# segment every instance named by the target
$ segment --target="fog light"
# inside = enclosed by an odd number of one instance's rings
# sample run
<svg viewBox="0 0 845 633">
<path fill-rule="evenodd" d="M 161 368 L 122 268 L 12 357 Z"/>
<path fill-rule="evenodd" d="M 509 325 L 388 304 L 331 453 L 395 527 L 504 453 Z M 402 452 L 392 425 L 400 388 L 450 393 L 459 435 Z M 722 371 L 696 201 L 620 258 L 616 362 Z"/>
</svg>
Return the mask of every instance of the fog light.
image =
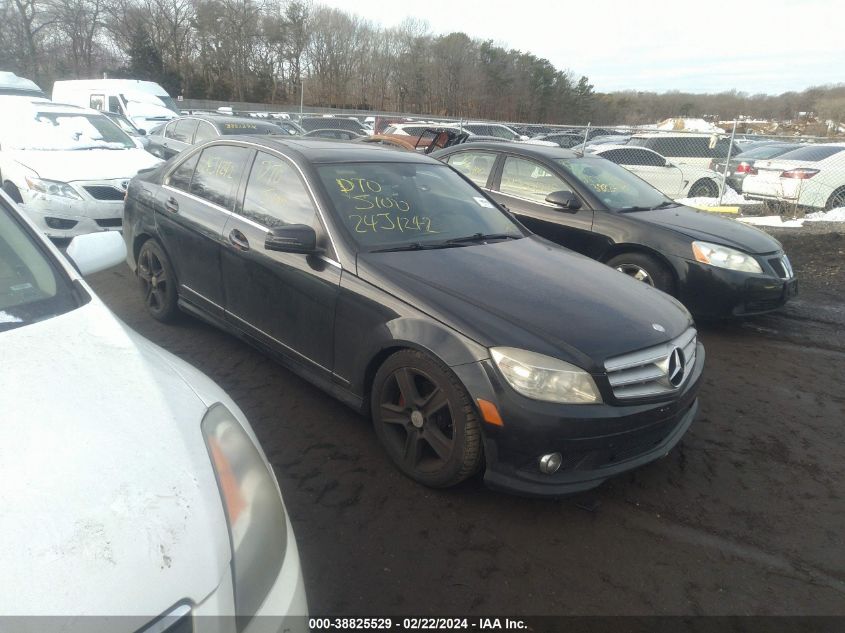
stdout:
<svg viewBox="0 0 845 633">
<path fill-rule="evenodd" d="M 556 451 L 555 453 L 547 454 L 540 457 L 539 464 L 540 471 L 545 474 L 553 474 L 559 469 L 562 463 L 562 455 Z"/>
<path fill-rule="evenodd" d="M 78 223 L 77 221 L 58 218 L 52 217 L 45 217 L 45 222 L 49 228 L 56 229 L 60 229 L 67 230 L 72 228 Z"/>
</svg>

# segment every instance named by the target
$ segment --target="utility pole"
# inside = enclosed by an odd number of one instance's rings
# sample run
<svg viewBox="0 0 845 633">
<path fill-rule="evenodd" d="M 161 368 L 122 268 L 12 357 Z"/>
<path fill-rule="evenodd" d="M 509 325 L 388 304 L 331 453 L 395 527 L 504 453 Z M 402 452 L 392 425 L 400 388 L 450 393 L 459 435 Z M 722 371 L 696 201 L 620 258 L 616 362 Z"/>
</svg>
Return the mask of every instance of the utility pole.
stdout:
<svg viewBox="0 0 845 633">
<path fill-rule="evenodd" d="M 301 118 L 303 113 L 304 97 L 304 79 L 300 79 L 301 98 L 300 101 L 300 116 Z"/>
</svg>

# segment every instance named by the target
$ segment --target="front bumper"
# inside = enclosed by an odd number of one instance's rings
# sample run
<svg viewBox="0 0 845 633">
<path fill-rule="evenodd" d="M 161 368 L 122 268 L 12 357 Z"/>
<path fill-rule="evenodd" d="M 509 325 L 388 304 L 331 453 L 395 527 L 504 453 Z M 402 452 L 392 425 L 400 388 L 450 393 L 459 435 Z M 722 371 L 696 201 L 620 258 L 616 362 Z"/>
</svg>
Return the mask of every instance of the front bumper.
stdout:
<svg viewBox="0 0 845 633">
<path fill-rule="evenodd" d="M 123 201 L 74 200 L 41 194 L 36 192 L 27 191 L 22 193 L 24 203 L 20 207 L 49 238 L 71 238 L 78 235 L 111 230 L 121 231 L 123 220 Z"/>
<path fill-rule="evenodd" d="M 629 404 L 564 405 L 533 400 L 519 395 L 503 382 L 489 360 L 454 368 L 474 399 L 481 398 L 496 403 L 504 426 L 483 425 L 486 466 L 484 481 L 491 488 L 528 496 L 558 497 L 595 488 L 609 478 L 631 470 L 664 456 L 678 443 L 690 426 L 698 411 L 697 394 L 705 357 L 703 346 L 698 343 L 696 363 L 676 400 Z M 560 469 L 552 474 L 543 474 L 539 468 L 539 457 L 557 451 L 564 457 Z"/>
<path fill-rule="evenodd" d="M 746 316 L 765 313 L 779 308 L 798 293 L 797 280 L 793 277 L 786 278 L 778 276 L 768 263 L 768 259 L 777 259 L 782 253 L 756 257 L 764 272 L 760 274 L 747 273 L 720 268 L 688 260 L 679 260 L 674 263 L 679 268 L 677 277 L 681 280 L 678 299 L 696 316 L 702 318 L 717 318 Z"/>
</svg>

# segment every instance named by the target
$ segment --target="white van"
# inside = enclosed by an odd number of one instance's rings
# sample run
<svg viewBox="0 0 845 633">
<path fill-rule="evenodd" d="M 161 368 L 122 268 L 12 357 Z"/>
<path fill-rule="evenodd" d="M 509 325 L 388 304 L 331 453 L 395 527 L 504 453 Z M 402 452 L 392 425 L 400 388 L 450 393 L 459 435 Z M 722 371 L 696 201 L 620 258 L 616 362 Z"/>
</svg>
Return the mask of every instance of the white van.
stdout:
<svg viewBox="0 0 845 633">
<path fill-rule="evenodd" d="M 53 101 L 104 111 L 108 111 L 123 114 L 140 130 L 148 132 L 154 127 L 180 115 L 177 105 L 164 89 L 156 82 L 127 79 L 99 79 L 97 80 L 75 80 L 57 81 L 53 84 L 52 95 Z"/>
</svg>

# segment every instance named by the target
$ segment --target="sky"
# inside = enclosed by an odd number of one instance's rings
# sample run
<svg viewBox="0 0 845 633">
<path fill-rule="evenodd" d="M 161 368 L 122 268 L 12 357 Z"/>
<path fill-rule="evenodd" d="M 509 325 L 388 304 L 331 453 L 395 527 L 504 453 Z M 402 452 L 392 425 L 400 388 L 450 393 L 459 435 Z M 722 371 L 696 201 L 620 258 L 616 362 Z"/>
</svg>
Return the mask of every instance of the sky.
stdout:
<svg viewBox="0 0 845 633">
<path fill-rule="evenodd" d="M 420 0 L 387 2 L 383 0 L 313 0 L 317 4 L 337 7 L 386 27 L 396 26 L 409 16 L 426 21 L 434 34 L 462 31 L 474 38 L 494 40 L 498 45 L 530 52 L 577 76 L 587 75 L 597 91 L 637 90 L 662 92 L 674 90 L 698 93 L 736 90 L 744 92 L 776 94 L 822 84 L 845 83 L 845 0 L 665 0 L 661 2 L 637 0 L 525 0 L 520 2 L 495 0 Z"/>
</svg>

